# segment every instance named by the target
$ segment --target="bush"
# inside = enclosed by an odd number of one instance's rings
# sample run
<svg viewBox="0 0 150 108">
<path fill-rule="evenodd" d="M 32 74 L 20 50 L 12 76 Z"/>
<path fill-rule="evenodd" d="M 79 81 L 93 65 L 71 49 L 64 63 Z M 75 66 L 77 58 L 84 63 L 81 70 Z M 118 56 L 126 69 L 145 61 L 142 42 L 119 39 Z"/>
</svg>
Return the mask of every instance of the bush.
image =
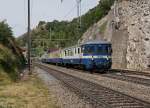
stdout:
<svg viewBox="0 0 150 108">
<path fill-rule="evenodd" d="M 19 70 L 24 66 L 25 62 L 25 60 L 22 54 L 20 49 L 16 44 L 15 39 L 12 35 L 12 33 L 11 29 L 7 23 L 3 21 L 1 22 L 0 23 L 0 67 L 3 68 L 4 71 L 14 80 L 16 80 L 18 75 L 18 70 Z"/>
<path fill-rule="evenodd" d="M 2 66 L 0 66 L 4 71 L 4 72 L 8 73 L 8 74 L 12 80 L 16 80 L 18 76 L 18 72 L 17 67 L 18 69 L 17 65 L 17 61 L 18 62 L 16 58 L 12 52 L 7 48 L 2 45 L 0 45 L 0 65 Z"/>
</svg>

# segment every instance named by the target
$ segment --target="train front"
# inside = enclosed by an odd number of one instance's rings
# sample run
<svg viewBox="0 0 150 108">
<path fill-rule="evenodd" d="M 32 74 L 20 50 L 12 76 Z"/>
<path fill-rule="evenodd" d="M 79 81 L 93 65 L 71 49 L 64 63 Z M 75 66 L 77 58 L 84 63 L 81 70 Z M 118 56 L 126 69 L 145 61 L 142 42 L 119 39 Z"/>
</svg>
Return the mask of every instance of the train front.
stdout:
<svg viewBox="0 0 150 108">
<path fill-rule="evenodd" d="M 110 43 L 104 42 L 100 42 L 98 43 L 93 43 L 82 45 L 83 53 L 83 58 L 86 58 L 86 62 L 85 65 L 87 69 L 110 69 L 112 64 L 112 57 L 111 59 L 112 52 L 112 48 Z"/>
</svg>

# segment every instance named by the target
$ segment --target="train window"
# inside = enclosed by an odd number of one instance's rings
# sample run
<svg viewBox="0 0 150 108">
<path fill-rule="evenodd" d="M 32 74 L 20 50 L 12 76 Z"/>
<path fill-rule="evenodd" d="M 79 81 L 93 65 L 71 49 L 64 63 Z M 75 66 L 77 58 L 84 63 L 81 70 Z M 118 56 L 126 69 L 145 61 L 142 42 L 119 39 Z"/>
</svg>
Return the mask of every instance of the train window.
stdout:
<svg viewBox="0 0 150 108">
<path fill-rule="evenodd" d="M 76 48 L 74 48 L 75 52 L 76 55 Z"/>
<path fill-rule="evenodd" d="M 70 56 L 70 50 L 68 50 L 68 56 Z"/>
<path fill-rule="evenodd" d="M 64 53 L 66 57 L 67 55 L 67 54 L 65 50 Z"/>
<path fill-rule="evenodd" d="M 80 48 L 81 53 L 83 53 L 83 48 Z"/>
<path fill-rule="evenodd" d="M 100 54 L 107 54 L 107 53 L 111 54 L 111 46 L 105 45 L 101 46 L 100 44 L 98 47 L 97 45 L 97 53 Z"/>
<path fill-rule="evenodd" d="M 83 53 L 85 48 L 82 46 L 81 49 L 82 54 Z"/>
<path fill-rule="evenodd" d="M 69 50 L 69 56 L 71 56 L 71 50 Z"/>
<path fill-rule="evenodd" d="M 83 53 L 86 54 L 94 54 L 95 52 L 95 46 L 93 45 L 88 45 L 84 47 L 84 49 Z"/>
<path fill-rule="evenodd" d="M 68 50 L 68 56 L 72 56 L 73 54 L 72 50 L 70 50 L 72 49 Z"/>
<path fill-rule="evenodd" d="M 66 56 L 68 56 L 68 50 L 64 51 L 66 52 Z"/>
<path fill-rule="evenodd" d="M 78 54 L 80 54 L 80 48 L 78 48 Z"/>
<path fill-rule="evenodd" d="M 71 56 L 75 55 L 74 54 L 74 51 L 72 49 L 71 51 Z"/>
</svg>

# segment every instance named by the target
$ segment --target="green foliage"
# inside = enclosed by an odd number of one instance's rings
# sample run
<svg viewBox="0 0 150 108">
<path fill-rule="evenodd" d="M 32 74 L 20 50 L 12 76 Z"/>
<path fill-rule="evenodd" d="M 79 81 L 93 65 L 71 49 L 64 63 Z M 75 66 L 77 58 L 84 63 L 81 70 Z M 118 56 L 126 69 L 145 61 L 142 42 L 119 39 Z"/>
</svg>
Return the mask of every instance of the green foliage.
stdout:
<svg viewBox="0 0 150 108">
<path fill-rule="evenodd" d="M 16 58 L 11 51 L 12 50 L 10 50 L 7 48 L 1 45 L 0 46 L 0 66 L 4 71 L 4 72 L 8 73 L 8 74 L 10 77 L 11 78 L 14 80 L 16 80 L 18 74 L 17 71 L 18 73 L 17 68 L 17 61 L 16 63 L 17 59 Z"/>
<path fill-rule="evenodd" d="M 3 21 L 4 22 L 0 22 L 0 43 L 8 47 L 10 47 L 9 41 L 10 39 L 14 40 L 12 36 L 12 32 L 11 29 L 8 25 L 8 24 Z"/>
<path fill-rule="evenodd" d="M 103 34 L 105 32 L 107 24 L 107 21 L 103 23 L 100 28 L 100 33 Z"/>
<path fill-rule="evenodd" d="M 71 21 L 60 21 L 55 20 L 52 22 L 50 22 L 40 21 L 37 28 L 33 30 L 32 31 L 32 48 L 36 49 L 43 48 L 45 50 L 48 48 L 62 48 L 76 44 L 86 30 L 92 25 L 97 22 L 107 14 L 111 8 L 114 2 L 114 0 L 100 0 L 99 4 L 94 8 L 90 10 L 86 14 L 82 15 L 82 23 L 81 27 L 79 27 L 78 20 L 78 18 L 75 18 Z M 18 39 L 18 40 L 21 44 L 19 45 L 25 45 L 25 40 L 26 34 L 23 35 L 23 36 Z M 51 38 L 51 42 L 50 40 Z"/>
<path fill-rule="evenodd" d="M 11 78 L 15 80 L 17 77 L 17 73 L 18 75 L 17 71 L 23 67 L 25 62 L 25 60 L 22 54 L 20 49 L 16 44 L 14 37 L 12 36 L 12 32 L 10 26 L 9 28 L 8 24 L 3 21 L 4 22 L 0 22 L 0 67 L 4 69 L 3 70 L 9 74 Z"/>
</svg>

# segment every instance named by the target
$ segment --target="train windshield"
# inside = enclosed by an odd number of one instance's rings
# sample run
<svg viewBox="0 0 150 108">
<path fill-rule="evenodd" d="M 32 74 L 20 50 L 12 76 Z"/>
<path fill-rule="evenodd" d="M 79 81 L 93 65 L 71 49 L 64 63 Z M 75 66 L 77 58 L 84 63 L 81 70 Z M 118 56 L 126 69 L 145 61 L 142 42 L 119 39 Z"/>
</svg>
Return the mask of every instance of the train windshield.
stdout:
<svg viewBox="0 0 150 108">
<path fill-rule="evenodd" d="M 93 45 L 85 45 L 83 48 L 83 54 L 93 54 L 91 55 L 96 54 L 100 54 L 98 55 L 105 54 L 111 54 L 112 52 L 111 45 L 109 44 L 97 44 Z"/>
<path fill-rule="evenodd" d="M 105 44 L 107 45 L 97 45 L 96 48 L 96 54 L 111 54 L 112 53 L 112 49 L 110 44 Z"/>
<path fill-rule="evenodd" d="M 83 53 L 86 54 L 94 54 L 95 52 L 95 45 L 87 45 L 83 47 Z"/>
</svg>

